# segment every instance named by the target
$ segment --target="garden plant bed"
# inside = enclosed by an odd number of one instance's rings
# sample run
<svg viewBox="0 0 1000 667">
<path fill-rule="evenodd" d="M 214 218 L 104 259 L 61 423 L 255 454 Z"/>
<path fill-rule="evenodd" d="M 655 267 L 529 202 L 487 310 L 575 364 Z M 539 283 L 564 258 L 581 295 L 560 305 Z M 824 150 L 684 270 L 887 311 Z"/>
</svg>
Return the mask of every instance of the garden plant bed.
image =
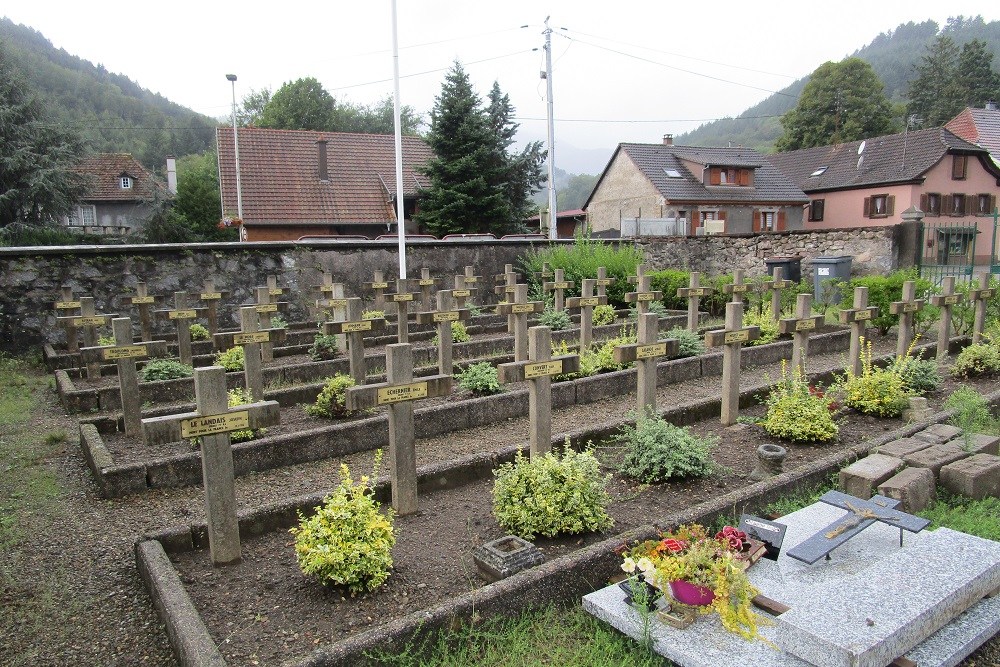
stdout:
<svg viewBox="0 0 1000 667">
<path fill-rule="evenodd" d="M 314 493 L 242 514 L 241 527 L 244 537 L 243 564 L 213 569 L 204 548 L 203 526 L 181 527 L 158 534 L 195 605 L 229 665 L 275 664 L 294 656 L 304 656 L 318 646 L 355 638 L 302 664 L 351 664 L 351 650 L 383 642 L 395 632 L 409 633 L 423 617 L 437 625 L 454 612 L 469 614 L 473 606 L 487 615 L 494 608 L 512 609 L 545 591 L 550 599 L 566 598 L 602 586 L 617 568 L 611 551 L 627 532 L 629 540 L 648 535 L 651 523 L 662 526 L 686 520 L 710 521 L 713 514 L 731 515 L 757 496 L 787 493 L 796 480 L 810 484 L 823 480 L 849 461 L 886 442 L 921 430 L 928 422 L 906 425 L 897 419 L 875 419 L 849 412 L 842 417 L 840 442 L 830 445 L 790 445 L 784 476 L 752 485 L 745 478 L 754 463 L 757 444 L 776 441 L 755 426 L 725 429 L 712 417 L 693 424 L 695 432 L 722 436 L 713 457 L 722 468 L 709 478 L 644 487 L 615 473 L 609 486 L 615 527 L 607 533 L 534 540 L 550 563 L 488 587 L 471 562 L 471 548 L 504 534 L 491 515 L 489 470 L 498 460 L 511 458 L 512 448 L 492 454 L 424 468 L 419 516 L 397 518 L 398 537 L 393 574 L 383 589 L 353 599 L 309 581 L 297 569 L 291 537 L 285 530 L 294 518 L 294 508 L 306 509 L 319 503 L 322 494 Z M 963 382 L 986 395 L 994 406 L 1000 401 L 994 379 Z M 370 456 L 348 457 L 356 476 L 366 471 Z M 950 381 L 929 400 L 936 407 L 959 383 Z M 571 594 L 563 588 L 569 576 L 576 577 Z M 458 488 L 429 492 L 433 488 L 458 483 Z M 331 462 L 323 463 L 330 478 L 336 475 Z M 384 479 L 379 494 L 387 499 Z M 937 412 L 932 422 L 947 416 Z"/>
</svg>

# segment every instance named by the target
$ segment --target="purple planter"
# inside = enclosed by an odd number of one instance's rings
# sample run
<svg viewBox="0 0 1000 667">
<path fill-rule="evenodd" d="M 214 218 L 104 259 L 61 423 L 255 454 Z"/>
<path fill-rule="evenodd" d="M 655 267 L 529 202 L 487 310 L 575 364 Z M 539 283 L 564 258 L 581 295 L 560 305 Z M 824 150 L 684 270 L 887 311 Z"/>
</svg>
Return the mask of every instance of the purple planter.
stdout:
<svg viewBox="0 0 1000 667">
<path fill-rule="evenodd" d="M 712 590 L 706 587 L 693 584 L 689 582 L 681 580 L 671 581 L 669 585 L 672 596 L 680 603 L 693 606 L 706 606 L 712 603 L 715 596 Z"/>
</svg>

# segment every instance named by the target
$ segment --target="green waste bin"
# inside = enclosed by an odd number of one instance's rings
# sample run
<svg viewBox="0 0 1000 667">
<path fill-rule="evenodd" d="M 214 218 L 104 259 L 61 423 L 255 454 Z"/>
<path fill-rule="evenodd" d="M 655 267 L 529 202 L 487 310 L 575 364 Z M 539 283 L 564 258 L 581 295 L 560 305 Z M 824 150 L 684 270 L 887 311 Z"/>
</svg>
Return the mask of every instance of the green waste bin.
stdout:
<svg viewBox="0 0 1000 667">
<path fill-rule="evenodd" d="M 814 301 L 818 304 L 830 305 L 840 302 L 841 298 L 840 290 L 830 284 L 835 281 L 845 283 L 850 280 L 852 265 L 852 256 L 831 256 L 829 257 L 817 257 L 813 259 L 814 279 Z"/>
</svg>

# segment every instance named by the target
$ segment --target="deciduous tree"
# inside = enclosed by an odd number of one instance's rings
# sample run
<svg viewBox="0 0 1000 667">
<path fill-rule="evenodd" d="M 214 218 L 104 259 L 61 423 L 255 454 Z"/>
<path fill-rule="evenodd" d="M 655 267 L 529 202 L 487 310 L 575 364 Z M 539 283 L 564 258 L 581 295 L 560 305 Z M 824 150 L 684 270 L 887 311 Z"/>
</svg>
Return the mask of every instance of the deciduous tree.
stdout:
<svg viewBox="0 0 1000 667">
<path fill-rule="evenodd" d="M 281 129 L 330 131 L 335 125 L 335 102 L 333 97 L 326 91 L 318 80 L 311 76 L 293 81 L 287 82 L 277 90 L 263 108 L 259 122 L 259 127 Z"/>
</svg>

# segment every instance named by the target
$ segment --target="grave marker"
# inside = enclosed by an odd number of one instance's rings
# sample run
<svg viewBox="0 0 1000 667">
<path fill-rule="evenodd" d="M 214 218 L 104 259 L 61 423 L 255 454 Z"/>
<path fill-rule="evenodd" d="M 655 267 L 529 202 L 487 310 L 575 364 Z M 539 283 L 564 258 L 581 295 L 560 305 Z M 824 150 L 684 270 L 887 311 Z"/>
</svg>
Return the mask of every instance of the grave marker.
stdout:
<svg viewBox="0 0 1000 667">
<path fill-rule="evenodd" d="M 209 278 L 204 280 L 203 289 L 198 298 L 206 303 L 206 315 L 208 322 L 208 328 L 213 337 L 218 331 L 218 304 L 221 300 L 229 295 L 229 291 L 221 291 L 217 290 L 213 279 Z"/>
<path fill-rule="evenodd" d="M 640 264 L 637 268 L 637 275 L 629 278 L 629 282 L 637 285 L 637 292 L 629 292 L 625 294 L 625 301 L 628 303 L 635 303 L 637 312 L 639 316 L 648 312 L 648 304 L 653 301 L 662 299 L 662 291 L 651 291 L 651 277 L 645 273 L 645 264 Z"/>
<path fill-rule="evenodd" d="M 802 377 L 806 377 L 806 362 L 808 355 L 808 348 L 810 332 L 815 331 L 823 322 L 825 318 L 823 315 L 811 316 L 811 307 L 812 295 L 808 294 L 797 294 L 796 317 L 781 319 L 779 323 L 779 331 L 783 334 L 792 334 L 793 338 L 792 366 Z"/>
<path fill-rule="evenodd" d="M 544 326 L 537 326 L 530 329 L 529 355 L 528 360 L 498 365 L 498 380 L 503 384 L 528 380 L 529 386 L 530 459 L 543 455 L 551 449 L 551 376 L 579 371 L 579 355 L 563 355 L 553 358 L 551 354 L 551 330 Z"/>
<path fill-rule="evenodd" d="M 194 376 L 197 408 L 195 412 L 141 420 L 143 440 L 147 445 L 174 442 L 193 437 L 200 438 L 210 554 L 213 564 L 219 566 L 238 563 L 241 559 L 239 526 L 235 496 L 234 469 L 230 436 L 231 430 L 256 429 L 277 424 L 280 420 L 279 406 L 275 401 L 258 402 L 229 408 L 225 372 L 222 367 L 195 368 Z"/>
<path fill-rule="evenodd" d="M 374 280 L 371 282 L 363 283 L 365 287 L 374 291 L 374 309 L 385 312 L 386 306 L 385 292 L 389 287 L 389 283 L 384 280 L 384 275 L 382 271 L 374 271 Z"/>
<path fill-rule="evenodd" d="M 73 297 L 73 292 L 71 286 L 64 284 L 61 288 L 61 293 L 60 300 L 53 303 L 54 308 L 61 316 L 57 314 L 57 321 L 65 330 L 67 341 L 67 350 L 71 353 L 76 353 L 79 349 L 78 334 L 71 311 L 78 310 L 81 308 L 81 302 Z"/>
<path fill-rule="evenodd" d="M 556 269 L 553 282 L 542 282 L 543 292 L 554 291 L 554 310 L 558 312 L 565 310 L 565 302 L 564 291 L 575 286 L 575 281 L 565 281 L 564 269 Z"/>
<path fill-rule="evenodd" d="M 861 342 L 865 335 L 865 329 L 868 322 L 878 315 L 878 307 L 868 307 L 868 287 L 861 286 L 855 288 L 854 294 L 853 309 L 841 310 L 839 316 L 841 324 L 849 324 L 851 333 L 848 360 L 848 369 L 855 375 L 861 375 L 863 368 L 861 357 Z"/>
<path fill-rule="evenodd" d="M 890 313 L 899 315 L 896 356 L 900 357 L 904 356 L 911 345 L 913 337 L 914 315 L 923 308 L 925 301 L 921 299 L 916 299 L 916 286 L 914 281 L 905 281 L 902 290 L 902 300 L 890 303 Z"/>
<path fill-rule="evenodd" d="M 583 279 L 580 297 L 570 297 L 567 302 L 567 308 L 571 310 L 581 309 L 579 349 L 583 351 L 589 349 L 592 343 L 593 335 L 593 309 L 598 305 L 607 305 L 607 296 L 593 296 L 594 289 L 597 281 L 593 279 Z"/>
<path fill-rule="evenodd" d="M 741 269 L 736 269 L 734 272 L 733 284 L 727 284 L 722 286 L 723 293 L 731 295 L 731 302 L 744 303 L 744 295 L 752 290 L 752 285 L 745 283 L 744 271 Z"/>
<path fill-rule="evenodd" d="M 700 298 L 709 295 L 713 292 L 712 288 L 700 286 L 700 272 L 691 272 L 688 288 L 678 288 L 676 293 L 677 297 L 688 299 L 687 326 L 688 330 L 695 333 L 698 331 L 699 319 Z"/>
<path fill-rule="evenodd" d="M 111 346 L 86 347 L 80 350 L 82 358 L 88 361 L 116 361 L 125 430 L 125 434 L 130 437 L 139 437 L 141 433 L 141 403 L 138 377 L 136 369 L 136 360 L 151 357 L 162 357 L 167 355 L 166 341 L 160 340 L 156 341 L 146 340 L 133 344 L 131 319 L 127 318 L 113 318 L 112 323 L 115 344 Z"/>
<path fill-rule="evenodd" d="M 245 385 L 254 400 L 263 400 L 264 388 L 262 370 L 262 344 L 267 343 L 283 343 L 286 336 L 286 329 L 274 328 L 263 330 L 259 329 L 259 317 L 254 306 L 241 306 L 240 311 L 241 331 L 234 333 L 230 332 L 215 334 L 214 341 L 218 350 L 225 350 L 238 345 L 244 348 L 244 367 Z"/>
<path fill-rule="evenodd" d="M 528 319 L 530 314 L 544 312 L 544 301 L 527 302 L 527 294 L 528 286 L 524 284 L 514 285 L 514 297 L 513 302 L 498 304 L 497 309 L 498 314 L 508 314 L 514 321 L 514 355 L 515 361 L 523 361 L 528 359 Z"/>
<path fill-rule="evenodd" d="M 743 304 L 729 302 L 726 307 L 725 329 L 708 332 L 705 338 L 706 346 L 711 347 L 724 346 L 723 359 L 721 405 L 721 423 L 726 426 L 736 423 L 739 410 L 739 382 L 741 349 L 743 344 L 758 339 L 760 334 L 760 327 L 742 327 L 743 311 Z"/>
<path fill-rule="evenodd" d="M 955 293 L 955 276 L 945 276 L 942 283 L 943 294 L 931 296 L 931 304 L 940 308 L 940 314 L 936 354 L 938 359 L 947 358 L 951 331 L 952 307 L 963 300 L 963 295 Z"/>
<path fill-rule="evenodd" d="M 397 306 L 397 342 L 401 344 L 408 342 L 408 304 L 413 301 L 419 294 L 406 291 L 406 279 L 397 279 L 396 284 L 396 292 L 387 295 Z"/>
<path fill-rule="evenodd" d="M 416 323 L 421 324 L 436 324 L 438 340 L 438 358 L 439 374 L 446 375 L 451 375 L 453 371 L 453 359 L 452 350 L 453 344 L 451 323 L 457 321 L 468 321 L 471 312 L 467 309 L 456 309 L 453 297 L 450 290 L 442 290 L 437 293 L 437 311 L 416 312 Z"/>
<path fill-rule="evenodd" d="M 501 284 L 494 288 L 495 293 L 503 300 L 509 302 L 514 292 L 514 288 L 520 275 L 514 272 L 512 264 L 505 264 L 505 273 L 495 275 L 495 281 Z M 508 333 L 514 333 L 515 329 L 515 320 L 513 316 L 509 314 L 508 319 Z M 499 313 L 499 306 L 497 311 Z"/>
<path fill-rule="evenodd" d="M 637 343 L 615 347 L 613 357 L 616 363 L 635 362 L 637 373 L 637 415 L 642 416 L 647 409 L 656 411 L 657 361 L 660 357 L 673 356 L 678 353 L 679 343 L 676 339 L 658 340 L 658 317 L 652 313 L 645 313 L 639 317 Z"/>
<path fill-rule="evenodd" d="M 980 342 L 985 328 L 986 315 L 988 303 L 995 295 L 995 290 L 989 287 L 990 273 L 980 273 L 978 276 L 978 287 L 969 292 L 969 299 L 975 304 L 973 326 L 972 343 L 976 344 Z"/>
<path fill-rule="evenodd" d="M 347 299 L 347 319 L 342 322 L 328 322 L 324 324 L 324 333 L 328 335 L 341 334 L 346 335 L 350 372 L 351 376 L 357 385 L 363 385 L 367 378 L 367 369 L 364 350 L 364 336 L 366 332 L 374 332 L 384 330 L 387 324 L 385 318 L 375 319 L 362 319 L 363 306 L 360 298 L 351 297 Z"/>
<path fill-rule="evenodd" d="M 115 315 L 111 314 L 96 314 L 93 297 L 80 297 L 75 301 L 79 303 L 80 315 L 68 316 L 57 316 L 57 321 L 61 323 L 66 327 L 67 333 L 68 351 L 73 352 L 79 351 L 79 343 L 77 339 L 77 332 L 82 328 L 85 347 L 96 347 L 98 343 L 98 337 L 97 328 L 108 324 Z M 100 377 L 100 361 L 86 361 L 87 378 L 96 379 Z M 70 300 L 65 300 L 60 304 L 75 303 Z"/>
<path fill-rule="evenodd" d="M 337 322 L 341 322 L 347 320 L 347 300 L 345 296 L 344 283 L 330 283 L 319 286 L 324 297 L 316 301 L 321 323 L 327 320 Z M 337 335 L 335 345 L 337 351 L 343 353 L 347 352 L 347 341 L 345 335 Z M 324 279 L 330 275 L 325 273 Z"/>
<path fill-rule="evenodd" d="M 137 308 L 139 313 L 141 335 L 144 341 L 153 339 L 152 324 L 152 308 L 156 302 L 161 301 L 162 297 L 158 295 L 149 295 L 147 283 L 143 282 L 136 283 L 136 295 L 124 298 L 125 302 Z"/>
<path fill-rule="evenodd" d="M 474 293 L 479 290 L 475 286 L 482 280 L 482 276 L 474 275 L 474 267 L 470 266 L 464 266 L 464 275 L 455 275 L 455 288 L 452 293 L 456 301 L 456 305 L 458 309 L 463 309 L 466 305 L 466 299 L 471 300 Z"/>
<path fill-rule="evenodd" d="M 398 515 L 408 515 L 417 512 L 417 483 L 413 410 L 412 400 L 450 395 L 452 386 L 452 376 L 438 375 L 423 378 L 417 382 L 413 382 L 413 362 L 412 347 L 408 344 L 391 344 L 386 346 L 387 383 L 350 387 L 346 393 L 346 407 L 350 410 L 360 410 L 386 405 L 388 410 L 390 459 L 389 464 L 391 483 L 392 505 Z"/>
<path fill-rule="evenodd" d="M 783 267 L 774 267 L 771 280 L 766 280 L 760 284 L 760 293 L 771 292 L 771 314 L 776 323 L 780 320 L 781 306 L 781 290 L 792 286 L 792 281 L 783 279 Z"/>
<path fill-rule="evenodd" d="M 278 286 L 278 281 L 277 276 L 272 274 L 267 276 L 266 281 L 269 295 L 271 298 L 271 303 L 275 303 L 287 290 L 284 288 Z"/>
<path fill-rule="evenodd" d="M 596 282 L 597 296 L 602 297 L 606 297 L 606 288 L 611 285 L 615 280 L 607 277 L 607 268 L 602 266 L 597 268 L 597 277 Z"/>
<path fill-rule="evenodd" d="M 176 323 L 178 347 L 178 355 L 181 362 L 189 366 L 193 365 L 193 361 L 190 328 L 190 322 L 198 317 L 198 311 L 203 309 L 187 308 L 187 291 L 179 291 L 174 293 L 174 309 L 160 310 L 154 312 L 158 315 Z"/>
<path fill-rule="evenodd" d="M 533 274 L 535 278 L 541 282 L 546 281 L 554 277 L 550 264 L 547 262 L 543 262 L 542 270 L 539 272 L 534 272 Z M 510 269 L 506 269 L 506 271 L 510 271 Z M 509 267 L 512 265 L 506 265 Z"/>
<path fill-rule="evenodd" d="M 256 287 L 256 303 L 254 307 L 259 319 L 259 329 L 268 330 L 272 329 L 271 317 L 279 311 L 284 311 L 288 306 L 287 302 L 280 302 L 276 300 L 280 293 L 280 288 L 262 287 Z M 262 343 L 261 350 L 262 362 L 273 362 L 273 341 Z M 269 276 L 269 281 L 274 276 Z"/>
<path fill-rule="evenodd" d="M 431 277 L 429 268 L 425 267 L 421 269 L 421 278 L 417 279 L 416 283 L 419 288 L 421 303 L 421 308 L 425 311 L 429 312 L 433 310 L 433 306 L 432 293 L 433 289 L 441 283 L 440 279 Z"/>
</svg>

